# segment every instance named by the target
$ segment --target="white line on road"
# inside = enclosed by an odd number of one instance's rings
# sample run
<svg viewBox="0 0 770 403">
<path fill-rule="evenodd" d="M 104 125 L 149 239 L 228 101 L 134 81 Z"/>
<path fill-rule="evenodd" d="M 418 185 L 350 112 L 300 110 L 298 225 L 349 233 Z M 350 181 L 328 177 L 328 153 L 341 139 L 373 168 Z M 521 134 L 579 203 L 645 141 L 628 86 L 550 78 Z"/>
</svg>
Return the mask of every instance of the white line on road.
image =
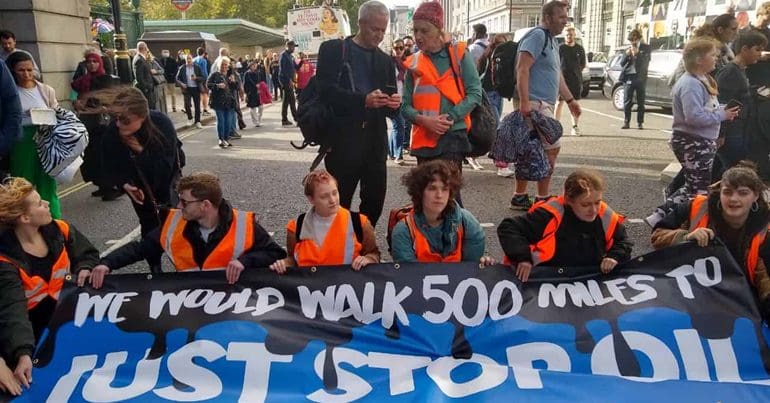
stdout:
<svg viewBox="0 0 770 403">
<path fill-rule="evenodd" d="M 672 115 L 660 114 L 661 113 L 648 112 L 648 114 L 652 115 L 669 119 L 673 119 L 673 117 Z"/>
<path fill-rule="evenodd" d="M 624 119 L 616 116 L 611 115 L 584 107 L 581 107 L 582 110 L 585 111 L 589 112 L 602 116 L 612 119 L 620 121 L 624 121 Z"/>
<path fill-rule="evenodd" d="M 486 228 L 493 227 L 496 225 L 493 223 L 480 223 L 481 227 Z"/>
<path fill-rule="evenodd" d="M 101 253 L 100 252 L 100 257 L 104 257 L 113 251 L 129 243 L 135 239 L 140 235 L 140 227 L 138 226 L 122 238 L 118 240 L 112 240 L 108 241 L 108 243 L 112 242 L 112 245 L 107 249 Z"/>
</svg>

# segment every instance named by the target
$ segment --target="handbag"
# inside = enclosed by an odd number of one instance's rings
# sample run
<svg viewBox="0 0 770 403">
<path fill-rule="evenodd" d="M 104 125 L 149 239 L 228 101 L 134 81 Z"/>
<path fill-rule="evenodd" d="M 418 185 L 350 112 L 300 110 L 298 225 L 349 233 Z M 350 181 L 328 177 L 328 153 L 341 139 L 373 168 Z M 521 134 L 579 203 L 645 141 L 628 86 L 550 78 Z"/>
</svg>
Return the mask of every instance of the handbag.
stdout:
<svg viewBox="0 0 770 403">
<path fill-rule="evenodd" d="M 39 158 L 44 171 L 51 177 L 55 177 L 74 162 L 84 151 L 88 143 L 88 133 L 86 127 L 73 112 L 57 106 L 54 110 L 56 117 L 56 124 L 51 126 L 45 125 L 38 126 L 38 130 L 34 137 Z"/>
<path fill-rule="evenodd" d="M 468 135 L 471 148 L 468 156 L 473 157 L 478 157 L 487 154 L 491 149 L 497 134 L 498 118 L 496 113 L 483 90 L 481 103 L 474 108 L 470 113 L 471 121 L 471 127 Z M 459 92 L 464 99 L 465 95 L 465 89 L 459 83 L 458 76 L 461 76 L 462 72 L 454 59 L 450 56 L 450 61 L 454 79 Z M 448 53 L 453 50 L 447 49 Z M 457 45 L 448 45 L 452 47 Z"/>
</svg>

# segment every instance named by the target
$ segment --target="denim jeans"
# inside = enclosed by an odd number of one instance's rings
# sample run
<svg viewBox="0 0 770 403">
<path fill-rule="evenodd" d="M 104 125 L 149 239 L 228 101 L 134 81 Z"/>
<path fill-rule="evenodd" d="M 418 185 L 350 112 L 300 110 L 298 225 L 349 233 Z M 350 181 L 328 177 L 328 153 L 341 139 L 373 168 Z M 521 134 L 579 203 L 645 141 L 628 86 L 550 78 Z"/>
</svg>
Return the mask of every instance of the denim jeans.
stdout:
<svg viewBox="0 0 770 403">
<path fill-rule="evenodd" d="M 233 109 L 230 108 L 226 109 L 215 109 L 215 111 L 217 122 L 217 132 L 219 140 L 226 140 L 230 133 L 231 128 L 234 128 L 235 113 Z"/>
<path fill-rule="evenodd" d="M 403 159 L 404 132 L 405 128 L 405 120 L 402 114 L 400 112 L 394 117 L 390 118 L 392 123 L 392 129 L 389 140 L 389 151 L 388 153 L 391 158 Z"/>
<path fill-rule="evenodd" d="M 230 112 L 231 116 L 229 119 L 228 124 L 229 122 L 228 130 L 226 135 L 226 139 L 230 137 L 232 134 L 236 133 L 236 127 L 237 117 L 236 110 L 234 109 L 230 109 Z"/>
<path fill-rule="evenodd" d="M 497 113 L 498 121 L 499 122 L 501 121 L 502 115 L 503 103 L 503 99 L 497 91 L 487 91 L 486 94 L 490 103 L 495 109 Z"/>
</svg>

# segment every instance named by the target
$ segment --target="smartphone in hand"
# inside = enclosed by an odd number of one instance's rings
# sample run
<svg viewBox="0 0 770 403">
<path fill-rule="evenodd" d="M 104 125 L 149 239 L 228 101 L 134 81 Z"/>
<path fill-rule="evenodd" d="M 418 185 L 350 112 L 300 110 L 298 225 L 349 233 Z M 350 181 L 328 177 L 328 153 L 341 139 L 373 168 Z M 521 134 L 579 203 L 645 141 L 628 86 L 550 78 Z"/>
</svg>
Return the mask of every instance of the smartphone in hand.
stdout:
<svg viewBox="0 0 770 403">
<path fill-rule="evenodd" d="M 387 85 L 383 91 L 383 93 L 388 94 L 386 95 L 390 96 L 397 93 L 397 87 L 392 85 Z"/>
<path fill-rule="evenodd" d="M 725 109 L 732 109 L 737 106 L 737 107 L 742 108 L 743 106 L 743 104 L 739 101 L 735 99 L 732 99 L 726 104 Z"/>
</svg>

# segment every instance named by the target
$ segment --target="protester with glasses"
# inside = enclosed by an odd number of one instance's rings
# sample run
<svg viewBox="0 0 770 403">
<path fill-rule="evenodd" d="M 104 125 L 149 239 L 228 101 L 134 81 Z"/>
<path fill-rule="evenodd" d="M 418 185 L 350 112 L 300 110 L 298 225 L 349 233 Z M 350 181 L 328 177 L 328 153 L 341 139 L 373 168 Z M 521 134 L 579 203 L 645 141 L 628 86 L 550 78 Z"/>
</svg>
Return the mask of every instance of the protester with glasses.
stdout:
<svg viewBox="0 0 770 403">
<path fill-rule="evenodd" d="M 161 213 L 164 217 L 163 225 L 153 230 L 141 240 L 127 244 L 104 257 L 91 273 L 90 283 L 95 288 L 100 288 L 107 273 L 124 267 L 149 256 L 161 255 L 164 251 L 178 271 L 223 270 L 228 284 L 236 283 L 244 269 L 264 268 L 278 260 L 286 257 L 286 253 L 259 224 L 255 213 L 234 209 L 223 196 L 219 178 L 208 172 L 198 172 L 182 178 L 177 185 L 179 201 L 176 209 L 164 209 Z"/>
<path fill-rule="evenodd" d="M 134 88 L 123 87 L 98 91 L 93 94 L 113 117 L 104 134 L 103 149 L 106 176 L 109 183 L 126 192 L 139 219 L 142 237 L 161 224 L 158 214 L 158 207 L 176 205 L 176 193 L 172 190 L 181 173 L 181 168 L 184 164 L 184 155 L 173 124 L 167 116 L 159 112 L 149 110 L 148 103 L 140 91 Z M 160 256 L 147 259 L 153 271 L 160 271 Z"/>
<path fill-rule="evenodd" d="M 13 177 L 0 183 L 0 226 L 3 230 L 0 234 L 0 358 L 10 367 L 15 369 L 15 377 L 18 383 L 28 388 L 31 381 L 32 362 L 31 358 L 35 344 L 39 341 L 53 314 L 66 277 L 72 273 L 83 279 L 98 262 L 99 252 L 72 224 L 52 218 L 49 203 L 43 199 L 30 182 L 23 178 Z M 13 386 L 13 382 L 6 381 L 0 388 L 12 393 L 20 391 Z M 0 365 L 0 378 L 4 369 Z"/>
</svg>

